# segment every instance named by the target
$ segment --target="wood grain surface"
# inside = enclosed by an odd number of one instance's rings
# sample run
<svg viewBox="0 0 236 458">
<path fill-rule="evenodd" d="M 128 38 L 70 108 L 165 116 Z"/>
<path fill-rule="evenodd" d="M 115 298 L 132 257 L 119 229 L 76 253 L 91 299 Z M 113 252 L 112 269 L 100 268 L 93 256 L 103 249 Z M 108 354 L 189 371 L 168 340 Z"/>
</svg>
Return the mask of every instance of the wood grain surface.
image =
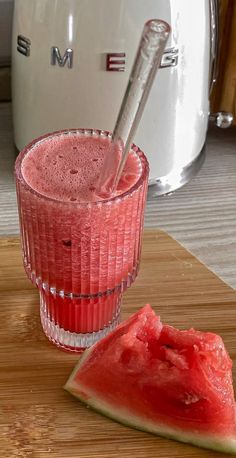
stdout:
<svg viewBox="0 0 236 458">
<path fill-rule="evenodd" d="M 77 360 L 78 356 L 61 351 L 51 344 L 44 335 L 41 329 L 39 317 L 38 292 L 27 279 L 22 266 L 20 246 L 18 238 L 1 238 L 0 243 L 0 396 L 0 456 L 7 458 L 128 458 L 154 458 L 220 457 L 225 455 L 182 444 L 128 428 L 112 421 L 87 408 L 72 397 L 62 388 Z M 121 317 L 125 318 L 149 301 L 165 322 L 183 328 L 194 327 L 204 331 L 211 331 L 221 334 L 232 359 L 236 359 L 236 292 L 218 278 L 179 244 L 163 232 L 154 230 L 145 231 L 144 238 L 141 269 L 137 280 L 124 296 Z M 233 368 L 233 375 L 236 382 L 236 367 Z"/>
</svg>

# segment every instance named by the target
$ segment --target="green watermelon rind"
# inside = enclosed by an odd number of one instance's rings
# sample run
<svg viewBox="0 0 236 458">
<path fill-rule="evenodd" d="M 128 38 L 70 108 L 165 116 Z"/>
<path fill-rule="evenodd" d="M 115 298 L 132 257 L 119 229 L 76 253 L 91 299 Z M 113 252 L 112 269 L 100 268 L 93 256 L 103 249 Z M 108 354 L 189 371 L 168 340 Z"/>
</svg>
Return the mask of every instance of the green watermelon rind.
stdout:
<svg viewBox="0 0 236 458">
<path fill-rule="evenodd" d="M 109 418 L 129 427 L 133 428 L 170 439 L 175 440 L 192 445 L 221 452 L 228 453 L 236 455 L 236 437 L 229 437 L 223 438 L 218 435 L 210 435 L 185 431 L 165 425 L 159 425 L 146 419 L 145 420 L 129 413 L 129 412 L 122 408 L 118 409 L 111 406 L 86 387 L 74 382 L 75 375 L 84 362 L 86 361 L 93 348 L 91 347 L 83 353 L 78 363 L 75 367 L 64 387 L 64 389 L 85 404 L 90 407 Z"/>
</svg>

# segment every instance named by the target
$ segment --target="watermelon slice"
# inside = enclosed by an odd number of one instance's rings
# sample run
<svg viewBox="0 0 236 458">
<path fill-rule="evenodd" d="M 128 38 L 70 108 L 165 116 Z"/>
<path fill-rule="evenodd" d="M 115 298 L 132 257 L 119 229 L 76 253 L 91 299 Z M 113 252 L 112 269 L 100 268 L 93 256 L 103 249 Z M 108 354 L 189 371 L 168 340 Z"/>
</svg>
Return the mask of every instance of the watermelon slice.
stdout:
<svg viewBox="0 0 236 458">
<path fill-rule="evenodd" d="M 221 337 L 212 333 L 204 333 L 193 329 L 182 331 L 161 323 L 150 306 L 146 305 L 104 338 L 84 352 L 66 384 L 65 389 L 88 405 L 111 418 L 129 426 L 173 439 L 220 451 L 236 454 L 236 425 L 235 404 L 232 380 L 232 363 L 225 348 Z"/>
</svg>

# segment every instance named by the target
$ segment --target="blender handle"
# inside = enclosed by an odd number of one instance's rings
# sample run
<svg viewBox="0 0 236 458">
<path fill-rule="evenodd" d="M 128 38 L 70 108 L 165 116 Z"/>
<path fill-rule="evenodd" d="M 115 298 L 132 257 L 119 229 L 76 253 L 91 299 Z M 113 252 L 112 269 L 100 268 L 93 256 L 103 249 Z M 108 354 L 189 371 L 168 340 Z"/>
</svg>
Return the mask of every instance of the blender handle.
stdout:
<svg viewBox="0 0 236 458">
<path fill-rule="evenodd" d="M 209 96 L 210 96 L 214 83 L 216 82 L 218 70 L 217 66 L 218 60 L 218 51 L 219 29 L 219 0 L 209 0 L 210 20 L 210 67 L 209 90 Z M 218 127 L 222 128 L 226 128 L 230 127 L 232 123 L 234 118 L 231 112 L 220 111 L 216 113 L 210 113 L 209 117 L 209 121 L 213 122 Z"/>
<path fill-rule="evenodd" d="M 214 123 L 217 127 L 222 128 L 227 128 L 231 126 L 234 119 L 233 114 L 229 112 L 221 111 L 218 112 L 209 114 L 209 121 Z"/>
<path fill-rule="evenodd" d="M 219 4 L 218 0 L 209 0 L 210 22 L 210 67 L 209 90 L 209 94 L 210 96 L 214 83 L 216 82 L 217 74 L 217 61 L 218 50 L 219 28 L 219 12 L 218 14 L 219 9 L 218 8 Z"/>
</svg>

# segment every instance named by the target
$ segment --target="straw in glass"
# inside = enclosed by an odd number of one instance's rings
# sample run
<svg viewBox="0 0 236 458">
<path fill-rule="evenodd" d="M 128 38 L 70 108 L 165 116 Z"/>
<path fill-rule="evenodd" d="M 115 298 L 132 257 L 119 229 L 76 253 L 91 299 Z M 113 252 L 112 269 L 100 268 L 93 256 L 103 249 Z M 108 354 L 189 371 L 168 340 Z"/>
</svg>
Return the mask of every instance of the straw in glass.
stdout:
<svg viewBox="0 0 236 458">
<path fill-rule="evenodd" d="M 149 94 L 154 79 L 159 66 L 170 31 L 170 26 L 164 21 L 157 19 L 152 19 L 145 23 L 135 60 L 131 72 L 128 83 L 116 122 L 112 137 L 110 150 L 107 156 L 96 186 L 96 195 L 103 197 L 109 197 L 116 189 L 120 178 L 138 126 Z"/>
</svg>

